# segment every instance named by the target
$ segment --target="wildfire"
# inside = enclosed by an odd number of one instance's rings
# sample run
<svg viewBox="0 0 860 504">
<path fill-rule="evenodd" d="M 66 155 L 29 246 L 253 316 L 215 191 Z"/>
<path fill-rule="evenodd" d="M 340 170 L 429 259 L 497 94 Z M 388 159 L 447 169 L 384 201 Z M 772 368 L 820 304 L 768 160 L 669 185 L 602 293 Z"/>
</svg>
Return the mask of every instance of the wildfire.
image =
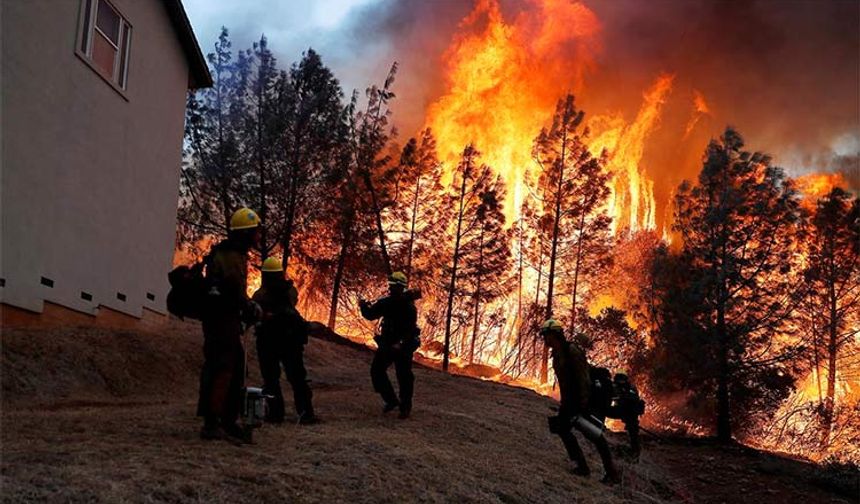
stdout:
<svg viewBox="0 0 860 504">
<path fill-rule="evenodd" d="M 436 134 L 440 156 L 451 171 L 466 142 L 473 142 L 484 155 L 484 161 L 505 177 L 508 190 L 505 213 L 510 223 L 518 214 L 527 177 L 534 164 L 530 154 L 534 138 L 552 115 L 556 101 L 566 92 L 579 92 L 584 86 L 584 75 L 593 64 L 593 56 L 599 47 L 600 24 L 593 12 L 581 3 L 564 0 L 532 0 L 537 8 L 525 10 L 512 22 L 504 21 L 497 0 L 481 0 L 461 24 L 461 32 L 443 56 L 447 90 L 428 108 L 426 124 Z M 661 75 L 644 95 L 642 108 L 632 123 L 627 123 L 620 113 L 594 116 L 588 123 L 593 133 L 590 145 L 594 155 L 606 149 L 610 156 L 609 169 L 615 174 L 609 210 L 614 219 L 614 229 L 652 229 L 656 226 L 653 181 L 646 176 L 641 165 L 645 141 L 658 123 L 665 100 L 672 87 L 673 75 Z M 702 96 L 698 95 L 701 108 L 707 109 Z"/>
<path fill-rule="evenodd" d="M 436 134 L 440 157 L 451 171 L 466 142 L 473 142 L 484 155 L 483 160 L 503 176 L 509 189 L 506 204 L 506 215 L 509 221 L 517 216 L 522 199 L 525 179 L 533 162 L 530 155 L 533 140 L 552 113 L 556 102 L 567 89 L 575 92 L 581 89 L 583 74 L 592 64 L 592 55 L 596 49 L 600 25 L 594 13 L 582 4 L 561 0 L 534 1 L 538 8 L 525 11 L 512 23 L 504 21 L 497 0 L 481 0 L 461 24 L 461 32 L 443 56 L 447 90 L 428 108 L 426 123 Z M 562 50 L 567 57 L 559 57 Z"/>
<path fill-rule="evenodd" d="M 659 120 L 662 108 L 668 94 L 671 90 L 674 75 L 660 75 L 643 97 L 643 103 L 634 122 L 628 125 L 619 114 L 595 117 L 589 124 L 596 136 L 589 145 L 594 153 L 606 149 L 610 155 L 608 168 L 614 175 L 612 186 L 612 194 L 609 201 L 610 213 L 613 217 L 613 229 L 617 231 L 626 227 L 631 233 L 642 229 L 654 229 L 656 225 L 655 209 L 656 205 L 653 193 L 654 182 L 646 176 L 641 165 L 646 140 L 655 127 Z"/>
</svg>

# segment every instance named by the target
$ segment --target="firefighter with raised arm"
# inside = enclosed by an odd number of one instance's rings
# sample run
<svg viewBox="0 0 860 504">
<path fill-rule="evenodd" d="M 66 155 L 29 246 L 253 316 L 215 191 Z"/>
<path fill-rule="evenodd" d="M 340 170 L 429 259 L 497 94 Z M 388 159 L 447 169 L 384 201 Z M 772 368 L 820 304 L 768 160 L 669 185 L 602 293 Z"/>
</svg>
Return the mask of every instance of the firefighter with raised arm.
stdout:
<svg viewBox="0 0 860 504">
<path fill-rule="evenodd" d="M 414 293 L 407 290 L 407 278 L 403 272 L 394 272 L 388 279 L 389 295 L 372 302 L 360 300 L 359 304 L 362 316 L 370 321 L 382 318 L 381 333 L 375 338 L 378 347 L 371 365 L 371 376 L 374 389 L 384 400 L 383 412 L 387 413 L 399 407 L 399 418 L 406 419 L 411 415 L 414 380 L 412 369 L 413 354 L 420 344 Z M 399 387 L 399 398 L 395 393 L 386 371 L 394 363 Z"/>
<path fill-rule="evenodd" d="M 588 410 L 590 382 L 588 363 L 584 351 L 577 343 L 566 341 L 562 326 L 557 320 L 549 319 L 542 325 L 541 332 L 545 343 L 552 351 L 552 363 L 559 387 L 560 395 L 560 405 L 558 415 L 549 418 L 549 428 L 551 432 L 560 436 L 570 458 L 576 465 L 573 471 L 576 475 L 586 476 L 590 475 L 590 469 L 580 446 L 571 429 L 575 428 L 587 439 L 594 444 L 602 460 L 606 476 L 600 481 L 612 485 L 620 480 L 612 459 L 608 443 L 603 434 L 602 423 L 592 418 Z"/>
<path fill-rule="evenodd" d="M 253 294 L 253 300 L 259 304 L 262 310 L 262 319 L 256 327 L 256 346 L 260 368 L 264 383 L 263 394 L 270 397 L 266 420 L 272 423 L 280 423 L 284 421 L 285 412 L 284 401 L 280 385 L 281 365 L 293 391 L 294 406 L 298 416 L 298 422 L 304 425 L 318 423 L 312 404 L 312 392 L 307 382 L 307 372 L 304 365 L 303 354 L 305 345 L 308 341 L 308 322 L 297 312 L 298 293 L 292 281 L 286 278 L 282 262 L 275 257 L 268 257 L 262 264 L 262 278 L 261 287 Z"/>
<path fill-rule="evenodd" d="M 226 439 L 246 441 L 245 431 L 237 424 L 242 404 L 242 391 L 245 375 L 245 358 L 242 336 L 246 327 L 254 323 L 259 316 L 259 307 L 247 297 L 247 266 L 249 251 L 259 243 L 261 221 L 252 209 L 242 208 L 234 213 L 230 220 L 228 237 L 214 246 L 205 260 L 207 290 L 203 303 L 202 326 L 204 337 L 204 362 L 201 374 L 198 407 L 198 415 L 205 419 L 200 434 L 202 439 Z"/>
</svg>

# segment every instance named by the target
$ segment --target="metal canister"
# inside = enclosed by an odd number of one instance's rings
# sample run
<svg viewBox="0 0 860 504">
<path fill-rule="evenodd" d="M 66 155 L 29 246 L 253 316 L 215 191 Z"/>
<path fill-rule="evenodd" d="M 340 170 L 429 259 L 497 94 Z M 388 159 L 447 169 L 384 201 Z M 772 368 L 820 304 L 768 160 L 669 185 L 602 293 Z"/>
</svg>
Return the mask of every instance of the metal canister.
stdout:
<svg viewBox="0 0 860 504">
<path fill-rule="evenodd" d="M 266 415 L 267 409 L 266 397 L 263 393 L 262 389 L 258 387 L 245 387 L 244 392 L 243 419 L 245 425 L 249 427 L 257 427 L 261 426 Z"/>
<path fill-rule="evenodd" d="M 595 440 L 603 436 L 604 424 L 598 419 L 591 415 L 578 415 L 572 418 L 572 425 L 584 435 L 588 439 Z"/>
</svg>

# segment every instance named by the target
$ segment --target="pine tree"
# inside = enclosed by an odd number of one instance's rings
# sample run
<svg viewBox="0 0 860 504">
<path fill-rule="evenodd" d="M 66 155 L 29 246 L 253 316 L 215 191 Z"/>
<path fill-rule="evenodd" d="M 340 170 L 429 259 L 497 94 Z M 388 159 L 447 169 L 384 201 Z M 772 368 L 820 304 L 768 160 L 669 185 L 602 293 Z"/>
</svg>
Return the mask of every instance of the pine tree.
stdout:
<svg viewBox="0 0 860 504">
<path fill-rule="evenodd" d="M 245 54 L 238 62 L 239 86 L 245 103 L 243 144 L 245 161 L 251 167 L 251 176 L 247 178 L 246 186 L 250 194 L 248 203 L 257 211 L 264 225 L 261 229 L 261 238 L 258 250 L 264 260 L 279 243 L 282 226 L 279 218 L 282 214 L 283 203 L 278 186 L 281 180 L 283 158 L 279 154 L 283 129 L 283 122 L 278 110 L 278 82 L 285 77 L 278 72 L 276 59 L 268 47 L 267 38 L 263 35 Z"/>
<path fill-rule="evenodd" d="M 487 220 L 490 202 L 493 198 L 499 202 L 498 193 L 491 197 L 490 193 L 498 190 L 499 178 L 494 178 L 488 165 L 478 165 L 480 153 L 472 145 L 468 145 L 464 150 L 457 167 L 448 196 L 449 205 L 455 209 L 452 225 L 454 232 L 450 263 L 445 272 L 447 280 L 446 293 L 447 301 L 446 306 L 443 357 L 443 370 L 448 371 L 451 350 L 452 324 L 455 314 L 455 300 L 470 293 L 458 282 L 462 276 L 468 260 L 476 251 L 484 249 L 474 245 L 482 227 L 478 212 L 483 208 L 484 219 Z"/>
<path fill-rule="evenodd" d="M 241 187 L 247 175 L 246 165 L 242 161 L 240 146 L 242 104 L 238 92 L 238 78 L 231 48 L 228 30 L 223 27 L 213 52 L 207 56 L 213 75 L 213 87 L 189 94 L 187 101 L 184 160 L 181 172 L 178 237 L 179 241 L 188 244 L 208 236 L 225 236 L 229 227 L 229 220 L 232 213 L 243 201 Z"/>
<path fill-rule="evenodd" d="M 589 259 L 605 256 L 609 234 L 609 218 L 605 215 L 604 204 L 610 193 L 608 182 L 609 175 L 603 170 L 604 158 L 593 158 L 586 143 L 588 132 L 587 128 L 579 130 L 585 114 L 576 108 L 573 95 L 569 94 L 558 102 L 550 127 L 543 129 L 534 141 L 533 156 L 539 167 L 538 187 L 544 198 L 541 219 L 542 229 L 547 233 L 545 241 L 549 244 L 548 257 L 547 292 L 545 315 L 547 319 L 554 317 L 555 288 L 557 269 L 562 254 L 571 257 L 573 278 L 571 292 L 571 327 L 574 323 L 581 278 L 588 270 Z M 540 375 L 541 384 L 547 382 L 548 348 L 544 346 L 541 360 Z"/>
<path fill-rule="evenodd" d="M 301 61 L 293 65 L 288 74 L 283 75 L 279 82 L 279 95 L 278 113 L 284 126 L 282 135 L 283 155 L 286 161 L 281 174 L 282 200 L 284 208 L 282 245 L 284 268 L 288 267 L 290 259 L 297 251 L 296 238 L 301 238 L 300 243 L 306 238 L 304 233 L 315 228 L 317 223 L 317 213 L 313 211 L 320 200 L 326 198 L 323 181 L 327 171 L 331 171 L 337 162 L 338 143 L 341 139 L 340 130 L 343 118 L 341 101 L 343 94 L 338 81 L 313 49 L 309 49 L 303 56 Z"/>
<path fill-rule="evenodd" d="M 793 386 L 791 362 L 797 348 L 791 342 L 777 337 L 786 330 L 799 300 L 796 277 L 801 216 L 795 190 L 781 169 L 773 166 L 769 156 L 742 150 L 745 143 L 736 131 L 728 128 L 721 138 L 708 146 L 698 184 L 682 183 L 676 196 L 674 229 L 682 236 L 682 259 L 687 270 L 685 284 L 672 295 L 669 305 L 683 315 L 685 327 L 698 339 L 695 360 L 701 365 L 689 371 L 706 386 L 699 393 L 716 393 L 717 437 L 728 442 L 734 433 L 733 412 L 773 409 Z"/>
<path fill-rule="evenodd" d="M 505 216 L 502 210 L 502 203 L 505 192 L 503 180 L 499 176 L 478 195 L 480 199 L 469 227 L 474 231 L 464 233 L 461 239 L 460 256 L 463 267 L 460 274 L 461 280 L 470 287 L 471 293 L 472 328 L 467 361 L 472 364 L 475 360 L 475 350 L 479 327 L 481 326 L 482 307 L 504 295 L 508 287 L 505 281 L 510 268 L 510 231 L 504 228 Z"/>
<path fill-rule="evenodd" d="M 820 401 L 824 427 L 821 444 L 826 446 L 834 419 L 836 389 L 841 353 L 849 347 L 857 334 L 860 321 L 860 247 L 860 201 L 838 187 L 817 202 L 811 221 L 811 231 L 806 245 L 807 264 L 804 274 L 807 290 L 806 303 L 814 330 L 812 345 L 816 369 L 823 360 L 827 378 L 825 392 Z"/>
</svg>

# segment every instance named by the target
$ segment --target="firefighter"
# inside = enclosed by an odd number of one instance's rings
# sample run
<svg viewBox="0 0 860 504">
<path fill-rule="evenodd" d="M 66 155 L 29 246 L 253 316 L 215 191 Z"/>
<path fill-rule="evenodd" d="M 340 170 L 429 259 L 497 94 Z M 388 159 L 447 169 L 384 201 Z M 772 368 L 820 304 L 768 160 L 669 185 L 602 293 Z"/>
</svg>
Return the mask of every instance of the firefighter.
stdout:
<svg viewBox="0 0 860 504">
<path fill-rule="evenodd" d="M 262 263 L 262 286 L 253 294 L 253 300 L 260 305 L 262 312 L 262 320 L 256 327 L 256 344 L 261 373 L 264 381 L 263 393 L 271 397 L 266 420 L 272 423 L 283 423 L 285 414 L 284 401 L 280 385 L 281 365 L 293 391 L 294 403 L 299 423 L 305 425 L 317 423 L 312 404 L 312 392 L 307 382 L 307 374 L 303 359 L 304 346 L 308 341 L 308 324 L 296 309 L 298 294 L 293 282 L 285 277 L 281 261 L 274 257 L 269 257 Z"/>
<path fill-rule="evenodd" d="M 640 397 L 637 388 L 630 380 L 625 370 L 615 374 L 613 378 L 613 397 L 607 417 L 618 419 L 622 421 L 629 436 L 630 446 L 633 459 L 638 460 L 641 453 L 641 445 L 639 435 L 639 416 L 643 414 L 645 409 L 645 403 Z"/>
<path fill-rule="evenodd" d="M 543 324 L 541 331 L 545 344 L 552 349 L 552 361 L 560 392 L 560 406 L 558 415 L 549 418 L 550 432 L 559 435 L 571 460 L 576 464 L 574 475 L 589 476 L 590 472 L 586 459 L 571 428 L 576 428 L 583 436 L 594 444 L 602 460 L 606 476 L 600 481 L 612 485 L 620 480 L 612 459 L 608 443 L 602 432 L 602 425 L 588 413 L 589 392 L 590 384 L 588 363 L 584 352 L 578 343 L 566 341 L 561 324 L 552 318 Z"/>
<path fill-rule="evenodd" d="M 403 272 L 395 272 L 388 277 L 389 295 L 371 303 L 362 299 L 359 303 L 362 316 L 369 320 L 383 319 L 381 333 L 375 337 L 378 347 L 371 365 L 371 376 L 374 389 L 384 400 L 383 412 L 387 413 L 399 407 L 399 419 L 406 419 L 411 415 L 414 380 L 412 369 L 413 354 L 420 344 L 415 297 L 407 289 L 407 278 Z M 399 387 L 399 398 L 395 393 L 386 371 L 394 363 Z"/>
<path fill-rule="evenodd" d="M 206 280 L 208 288 L 203 304 L 202 325 L 204 337 L 204 362 L 201 374 L 197 416 L 204 417 L 204 424 L 200 434 L 202 439 L 225 439 L 242 441 L 246 440 L 243 430 L 237 423 L 241 407 L 245 370 L 245 356 L 242 341 L 245 326 L 253 323 L 259 314 L 259 307 L 247 298 L 247 263 L 249 251 L 258 244 L 261 223 L 257 213 L 247 208 L 242 208 L 234 213 L 230 220 L 228 237 L 213 247 L 206 259 Z"/>
</svg>

